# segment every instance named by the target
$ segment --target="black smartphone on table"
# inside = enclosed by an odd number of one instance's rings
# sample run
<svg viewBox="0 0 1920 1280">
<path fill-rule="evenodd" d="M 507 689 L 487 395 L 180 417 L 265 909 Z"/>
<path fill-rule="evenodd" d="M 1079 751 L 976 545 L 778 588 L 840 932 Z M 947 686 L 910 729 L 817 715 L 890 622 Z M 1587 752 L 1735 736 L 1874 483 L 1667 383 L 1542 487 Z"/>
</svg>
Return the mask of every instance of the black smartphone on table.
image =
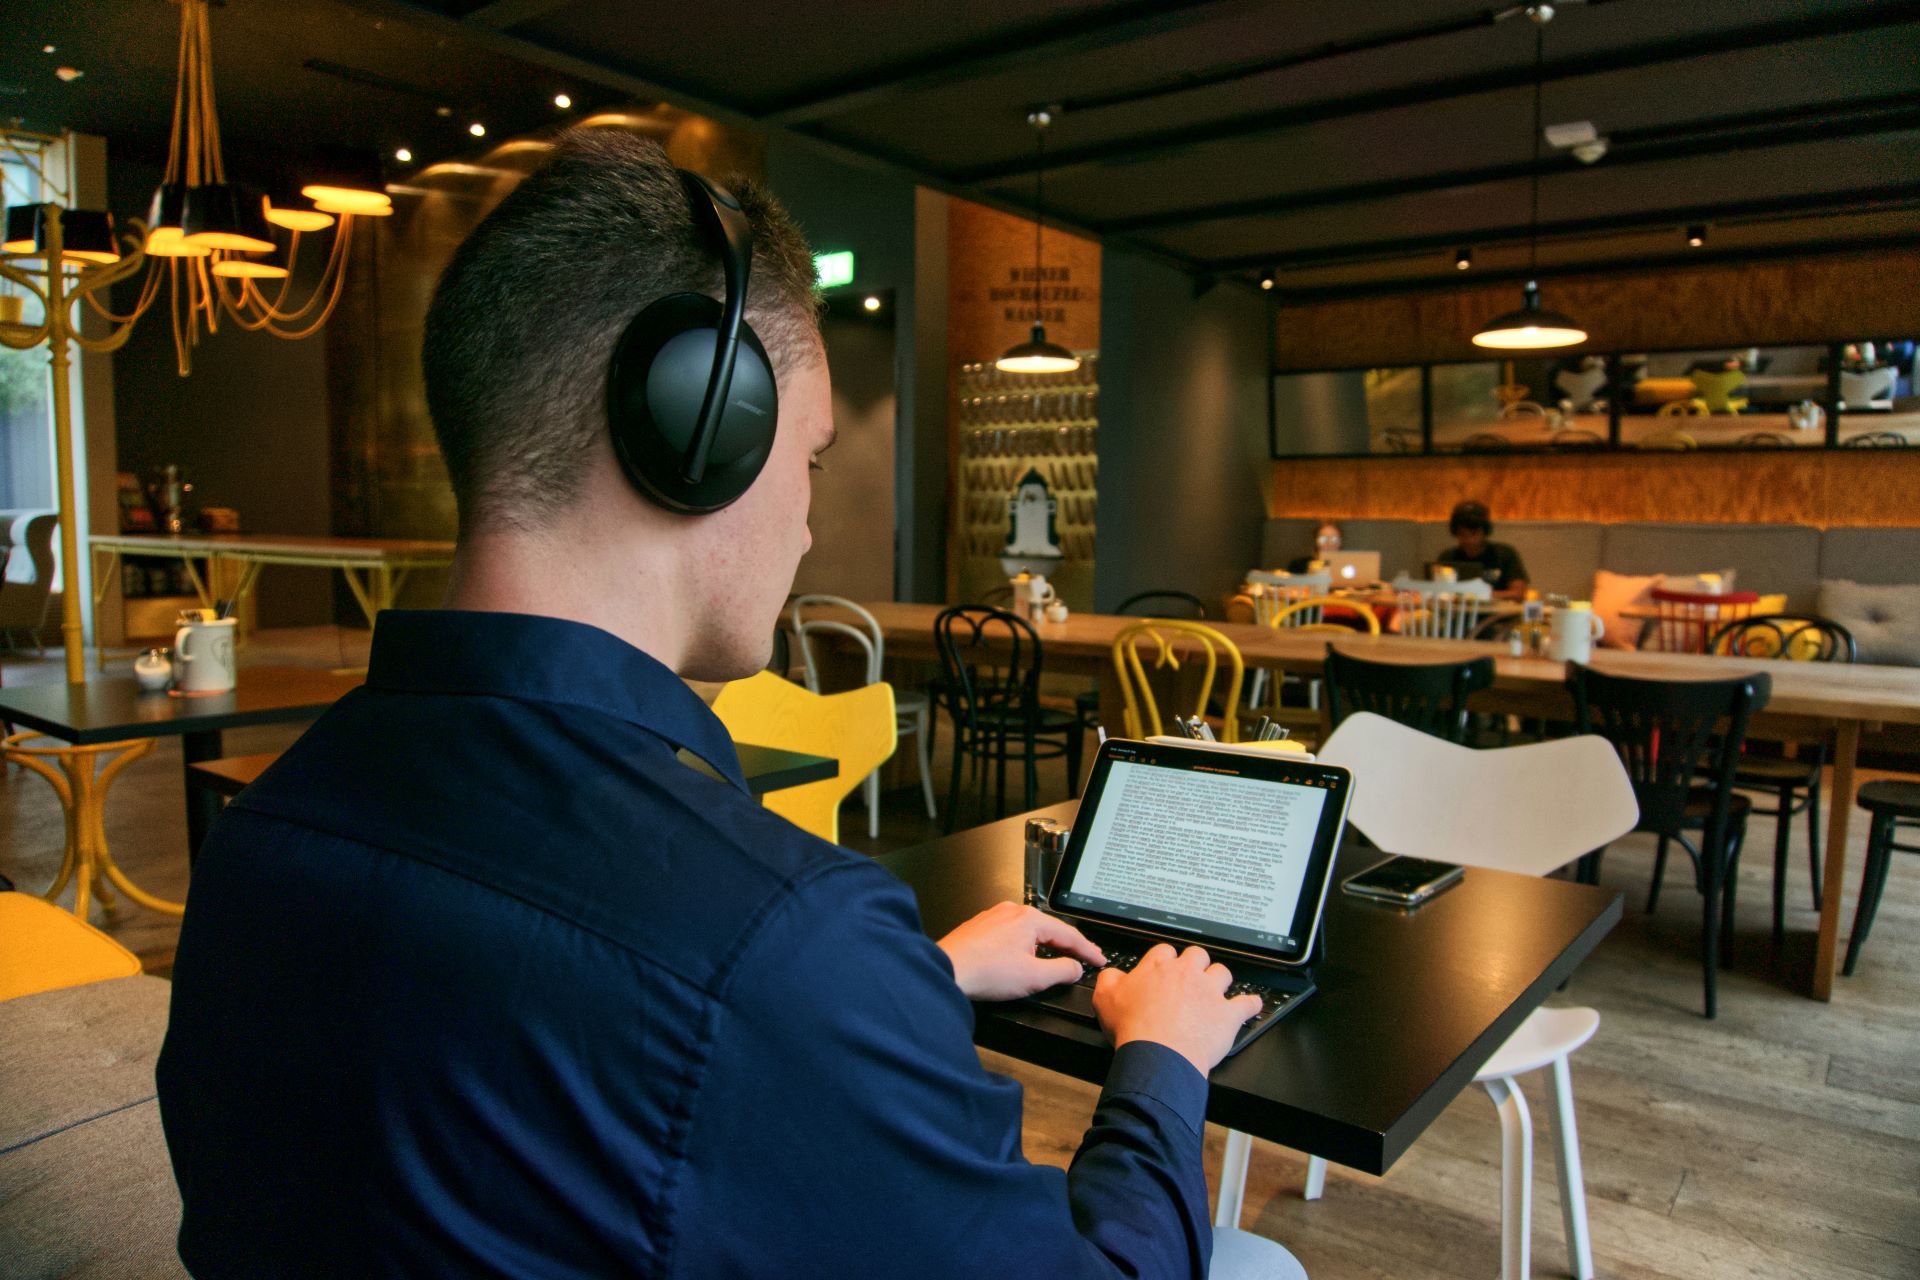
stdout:
<svg viewBox="0 0 1920 1280">
<path fill-rule="evenodd" d="M 1395 856 L 1345 880 L 1342 887 L 1348 894 L 1407 907 L 1419 905 L 1460 881 L 1465 870 L 1457 865 L 1418 858 Z"/>
</svg>

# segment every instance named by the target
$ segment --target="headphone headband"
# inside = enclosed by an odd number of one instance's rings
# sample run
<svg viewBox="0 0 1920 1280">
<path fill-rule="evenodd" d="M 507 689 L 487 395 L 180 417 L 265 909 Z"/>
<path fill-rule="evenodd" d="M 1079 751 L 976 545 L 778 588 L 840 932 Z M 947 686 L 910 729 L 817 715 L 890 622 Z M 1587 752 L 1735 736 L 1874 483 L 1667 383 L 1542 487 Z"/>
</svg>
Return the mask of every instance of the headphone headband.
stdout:
<svg viewBox="0 0 1920 1280">
<path fill-rule="evenodd" d="M 705 238 L 719 250 L 724 274 L 725 296 L 711 372 L 698 416 L 686 450 L 682 476 L 687 483 L 697 485 L 705 476 L 708 459 L 732 381 L 751 270 L 753 239 L 752 228 L 735 196 L 697 174 L 683 168 L 679 173 L 695 219 L 707 234 Z"/>
</svg>

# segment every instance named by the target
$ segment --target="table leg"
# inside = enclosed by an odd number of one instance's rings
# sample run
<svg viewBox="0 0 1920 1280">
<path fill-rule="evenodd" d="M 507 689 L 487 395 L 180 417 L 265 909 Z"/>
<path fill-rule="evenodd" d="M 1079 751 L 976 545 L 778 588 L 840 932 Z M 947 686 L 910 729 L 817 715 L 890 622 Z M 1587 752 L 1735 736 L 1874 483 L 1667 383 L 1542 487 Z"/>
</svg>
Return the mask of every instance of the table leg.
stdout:
<svg viewBox="0 0 1920 1280">
<path fill-rule="evenodd" d="M 221 812 L 221 797 L 212 790 L 194 785 L 190 770 L 191 765 L 220 758 L 223 752 L 222 735 L 219 730 L 183 734 L 183 784 L 188 826 L 188 859 L 191 866 L 213 822 Z"/>
<path fill-rule="evenodd" d="M 1828 820 L 1822 902 L 1810 994 L 1815 1000 L 1830 1001 L 1837 957 L 1837 940 L 1845 892 L 1846 852 L 1850 814 L 1855 802 L 1855 771 L 1862 724 L 1856 720 L 1843 720 L 1837 724 Z"/>
<path fill-rule="evenodd" d="M 352 566 L 340 565 L 340 570 L 371 628 L 374 624 L 379 606 L 370 594 L 368 585 L 364 584 Z"/>
</svg>

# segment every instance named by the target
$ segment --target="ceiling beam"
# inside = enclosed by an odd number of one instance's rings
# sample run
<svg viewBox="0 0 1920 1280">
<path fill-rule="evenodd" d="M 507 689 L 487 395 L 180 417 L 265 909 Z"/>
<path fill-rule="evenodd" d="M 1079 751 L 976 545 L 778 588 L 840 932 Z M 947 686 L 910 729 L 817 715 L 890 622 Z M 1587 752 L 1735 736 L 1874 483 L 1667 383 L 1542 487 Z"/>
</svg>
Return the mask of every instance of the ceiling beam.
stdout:
<svg viewBox="0 0 1920 1280">
<path fill-rule="evenodd" d="M 1537 76 L 1531 63 L 1484 72 L 1386 88 L 1051 151 L 1043 164 L 1050 175 L 1098 165 L 1132 164 L 1210 144 L 1282 132 L 1328 121 L 1534 85 Z M 1539 83 L 1549 84 L 1580 77 L 1716 57 L 1743 50 L 1920 22 L 1920 0 L 1892 0 L 1867 8 L 1714 32 L 1711 46 L 1671 38 L 1548 60 L 1540 70 Z M 1002 162 L 946 175 L 961 185 L 980 185 L 1028 175 L 1043 165 L 1033 156 L 1023 154 Z"/>
<path fill-rule="evenodd" d="M 1098 22 L 1076 17 L 1054 21 L 1018 33 L 1001 32 L 961 50 L 941 51 L 790 100 L 767 111 L 763 118 L 773 124 L 786 127 L 808 124 L 879 105 L 913 94 L 982 78 L 1040 62 L 1079 55 L 1154 36 L 1161 35 L 1267 7 L 1269 0 L 1180 0 L 1176 3 L 1147 0 L 1104 13 Z"/>
<path fill-rule="evenodd" d="M 1287 54 L 1217 64 L 1203 71 L 1174 72 L 1150 82 L 1106 93 L 1065 98 L 1060 101 L 1063 111 L 1081 112 L 1146 101 L 1235 82 L 1335 59 L 1484 29 L 1521 16 L 1519 5 L 1502 5 L 1439 21 L 1387 30 L 1315 46 Z M 1584 9 L 1589 9 L 1615 0 L 1584 0 Z"/>
<path fill-rule="evenodd" d="M 1537 172 L 1545 179 L 1597 168 L 1605 170 L 1920 128 L 1920 100 L 1910 94 L 1798 106 L 1783 111 L 1707 119 L 1649 130 L 1658 140 L 1638 141 L 1632 133 L 1615 134 L 1606 157 L 1589 167 L 1567 152 L 1543 157 L 1537 166 L 1533 160 L 1426 174 L 1163 211 L 1091 223 L 1101 234 L 1137 234 L 1210 222 L 1370 203 L 1413 195 L 1526 179 Z"/>
<path fill-rule="evenodd" d="M 1531 271 L 1524 269 L 1477 273 L 1467 282 L 1452 274 L 1406 277 L 1348 286 L 1289 290 L 1276 289 L 1270 294 L 1281 307 L 1368 297 L 1455 291 L 1490 284 L 1520 284 L 1530 279 L 1545 280 L 1628 274 L 1644 274 L 1708 265 L 1739 265 L 1753 262 L 1910 248 L 1914 240 L 1911 234 L 1879 236 L 1844 237 L 1777 245 L 1741 247 L 1721 250 L 1693 250 L 1660 257 L 1635 257 L 1629 260 L 1604 259 L 1562 264 Z"/>
<path fill-rule="evenodd" d="M 1598 235 L 1765 218 L 1870 213 L 1884 206 L 1920 201 L 1920 181 L 1762 200 L 1741 200 L 1661 208 L 1639 212 L 1539 223 L 1537 234 L 1542 241 L 1580 238 Z M 1521 222 L 1492 227 L 1332 245 L 1299 252 L 1241 256 L 1203 262 L 1204 267 L 1221 272 L 1273 270 L 1278 272 L 1385 260 L 1470 247 L 1475 248 L 1526 242 L 1533 228 Z"/>
<path fill-rule="evenodd" d="M 570 1 L 568 0 L 493 0 L 466 14 L 459 20 L 463 23 L 498 30 L 503 30 L 544 15 Z"/>
<path fill-rule="evenodd" d="M 343 0 L 354 8 L 462 40 L 498 56 L 551 70 L 645 101 L 667 102 L 725 126 L 763 135 L 773 134 L 828 159 L 867 171 L 881 173 L 1031 220 L 1035 212 L 996 193 L 971 189 L 870 149 L 853 149 L 803 130 L 786 129 L 760 119 L 739 108 L 626 70 L 557 50 L 522 36 L 457 20 L 426 6 L 421 0 Z M 1109 236 L 1108 242 L 1188 274 L 1199 272 L 1194 260 L 1148 243 Z M 1048 227 L 1094 240 L 1101 237 L 1077 223 L 1044 214 L 1040 219 Z"/>
</svg>

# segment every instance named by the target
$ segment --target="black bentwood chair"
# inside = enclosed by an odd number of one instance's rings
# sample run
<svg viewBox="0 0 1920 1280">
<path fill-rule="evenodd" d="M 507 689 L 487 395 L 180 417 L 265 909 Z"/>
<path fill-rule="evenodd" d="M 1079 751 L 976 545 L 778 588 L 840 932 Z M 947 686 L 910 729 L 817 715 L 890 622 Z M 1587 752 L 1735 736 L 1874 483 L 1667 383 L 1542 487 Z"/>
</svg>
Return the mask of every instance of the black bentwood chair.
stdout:
<svg viewBox="0 0 1920 1280">
<path fill-rule="evenodd" d="M 1069 794 L 1077 797 L 1083 728 L 1076 714 L 1040 705 L 1039 684 L 1043 663 L 1041 644 L 1031 625 L 1013 613 L 984 606 L 961 605 L 948 608 L 936 617 L 934 631 L 943 671 L 941 684 L 954 725 L 955 743 L 945 830 L 953 831 L 964 758 L 996 766 L 995 816 L 1006 814 L 1006 767 L 1011 759 L 1023 764 L 1025 809 L 1036 806 L 1037 761 L 1065 757 Z"/>
<path fill-rule="evenodd" d="M 1773 905 L 1773 927 L 1776 946 L 1784 940 L 1784 901 L 1791 819 L 1799 813 L 1806 812 L 1813 908 L 1822 907 L 1821 842 L 1821 792 L 1828 750 L 1824 736 L 1809 755 L 1794 759 L 1744 755 L 1735 773 L 1735 788 L 1772 794 L 1776 807 L 1772 809 L 1753 808 L 1754 815 L 1776 817 Z M 1759 659 L 1853 663 L 1858 659 L 1853 636 L 1842 625 L 1816 616 L 1782 614 L 1738 619 L 1719 630 L 1708 644 L 1707 653 Z"/>
<path fill-rule="evenodd" d="M 1471 719 L 1465 704 L 1471 694 L 1492 684 L 1495 671 L 1493 658 L 1484 657 L 1458 662 L 1420 665 L 1376 662 L 1349 656 L 1328 645 L 1324 670 L 1330 723 L 1335 730 L 1353 712 L 1368 711 L 1452 743 L 1471 746 Z"/>
<path fill-rule="evenodd" d="M 1856 914 L 1843 969 L 1844 975 L 1851 977 L 1877 912 L 1888 875 L 1893 851 L 1920 853 L 1920 845 L 1896 843 L 1895 836 L 1902 832 L 1913 833 L 1920 822 L 1920 781 L 1886 779 L 1870 782 L 1859 788 L 1857 803 L 1873 815 Z"/>
<path fill-rule="evenodd" d="M 1612 742 L 1626 769 L 1641 812 L 1635 829 L 1658 836 L 1650 912 L 1655 904 L 1670 841 L 1679 843 L 1694 863 L 1696 886 L 1703 897 L 1702 953 L 1706 1018 L 1717 1016 L 1717 973 L 1733 922 L 1737 865 L 1751 802 L 1734 791 L 1734 778 L 1750 717 L 1765 706 L 1770 696 L 1770 679 L 1765 673 L 1717 681 L 1644 680 L 1604 674 L 1578 664 L 1569 664 L 1567 682 L 1574 701 L 1579 733 L 1598 733 Z M 1597 883 L 1602 849 L 1584 858 L 1581 879 Z"/>
</svg>

